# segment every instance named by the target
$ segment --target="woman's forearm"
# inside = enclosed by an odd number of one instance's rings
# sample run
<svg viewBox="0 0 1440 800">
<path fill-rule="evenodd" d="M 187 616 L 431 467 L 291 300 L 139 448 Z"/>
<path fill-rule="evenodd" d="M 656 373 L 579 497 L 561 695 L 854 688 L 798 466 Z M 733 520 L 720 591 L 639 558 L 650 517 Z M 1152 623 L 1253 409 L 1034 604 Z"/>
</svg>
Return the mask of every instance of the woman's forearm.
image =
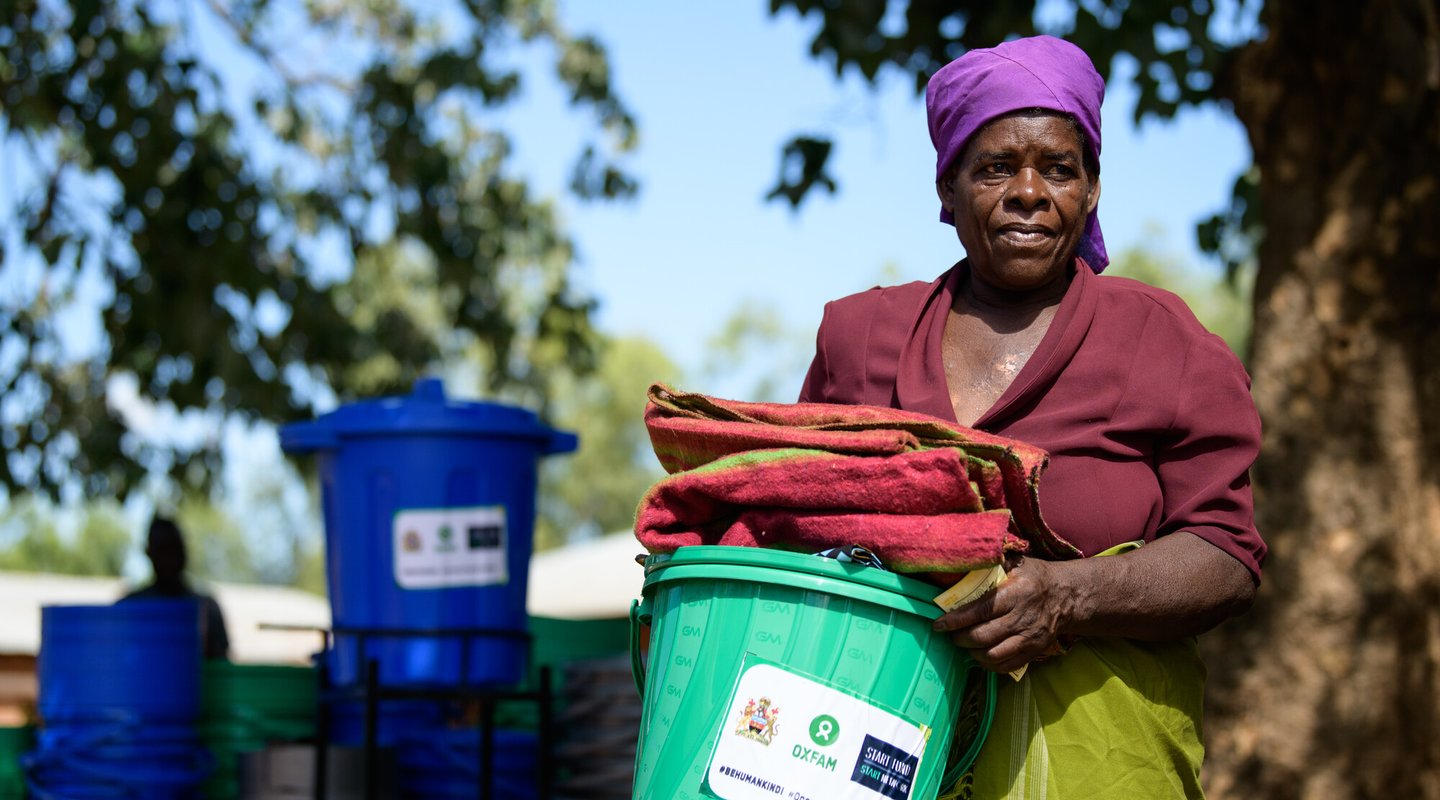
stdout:
<svg viewBox="0 0 1440 800">
<path fill-rule="evenodd" d="M 1162 537 L 1136 550 L 1121 555 L 1056 562 L 1024 558 L 995 590 L 975 602 L 945 614 L 934 623 L 936 631 L 949 632 L 957 645 L 968 649 L 981 665 L 996 671 L 1009 671 L 1049 653 L 1067 636 L 1114 636 L 1156 641 L 1176 639 L 1200 633 L 1247 609 L 1256 589 L 1248 570 L 1234 558 L 1195 535 L 1181 532 Z"/>
<path fill-rule="evenodd" d="M 1179 531 L 1122 555 L 1047 564 L 1071 599 L 1069 612 L 1061 618 L 1060 634 L 1112 636 L 1161 641 L 1199 634 L 1248 609 L 1257 590 L 1249 571 L 1235 558 L 1193 534 Z"/>
</svg>

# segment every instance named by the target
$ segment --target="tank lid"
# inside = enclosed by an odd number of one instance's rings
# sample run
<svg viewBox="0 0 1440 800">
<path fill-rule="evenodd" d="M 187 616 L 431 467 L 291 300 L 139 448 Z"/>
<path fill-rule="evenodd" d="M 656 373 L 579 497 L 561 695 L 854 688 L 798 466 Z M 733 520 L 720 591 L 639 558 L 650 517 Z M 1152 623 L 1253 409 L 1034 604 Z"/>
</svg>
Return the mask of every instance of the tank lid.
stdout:
<svg viewBox="0 0 1440 800">
<path fill-rule="evenodd" d="M 283 426 L 280 432 L 281 446 L 286 452 L 297 453 L 336 448 L 343 438 L 394 435 L 450 433 L 462 435 L 525 439 L 536 441 L 545 455 L 572 452 L 579 444 L 575 434 L 554 429 L 542 423 L 534 412 L 520 407 L 489 402 L 450 400 L 440 378 L 428 377 L 417 380 L 410 394 L 357 401 L 342 406 L 313 420 Z"/>
</svg>

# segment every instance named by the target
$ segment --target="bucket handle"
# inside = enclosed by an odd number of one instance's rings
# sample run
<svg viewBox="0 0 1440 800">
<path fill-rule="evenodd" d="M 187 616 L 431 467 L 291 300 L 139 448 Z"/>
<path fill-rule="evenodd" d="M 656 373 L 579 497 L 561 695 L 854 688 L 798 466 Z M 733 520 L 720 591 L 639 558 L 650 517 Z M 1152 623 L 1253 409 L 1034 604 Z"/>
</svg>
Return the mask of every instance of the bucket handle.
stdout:
<svg viewBox="0 0 1440 800">
<path fill-rule="evenodd" d="M 630 646 L 632 674 L 639 695 L 643 700 L 646 678 L 646 668 L 641 653 L 641 627 L 652 623 L 653 617 L 652 610 L 647 597 L 645 603 L 640 599 L 632 600 L 630 612 Z"/>
<path fill-rule="evenodd" d="M 971 671 L 981 673 L 983 681 L 981 719 L 974 736 L 968 746 L 966 751 L 944 774 L 941 781 L 942 791 L 955 786 L 975 762 L 993 724 L 997 702 L 997 674 L 980 668 L 972 663 Z"/>
<path fill-rule="evenodd" d="M 543 443 L 543 455 L 555 455 L 573 452 L 579 447 L 578 435 L 572 432 L 557 430 L 550 430 Z"/>
</svg>

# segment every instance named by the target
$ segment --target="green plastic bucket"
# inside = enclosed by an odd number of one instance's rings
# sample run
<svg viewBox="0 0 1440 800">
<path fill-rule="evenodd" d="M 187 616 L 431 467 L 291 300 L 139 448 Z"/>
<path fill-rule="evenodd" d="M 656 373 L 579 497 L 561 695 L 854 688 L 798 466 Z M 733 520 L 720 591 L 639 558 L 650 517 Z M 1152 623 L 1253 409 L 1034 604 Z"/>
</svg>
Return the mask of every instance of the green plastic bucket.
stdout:
<svg viewBox="0 0 1440 800">
<path fill-rule="evenodd" d="M 209 661 L 203 666 L 201 704 L 200 737 L 216 757 L 216 769 L 204 785 L 206 798 L 239 798 L 239 754 L 264 750 L 270 743 L 285 743 L 314 739 L 316 727 L 317 677 L 314 668 L 296 666 L 240 664 L 224 661 Z"/>
<path fill-rule="evenodd" d="M 33 728 L 26 726 L 19 727 L 0 727 L 0 800 L 18 800 L 25 797 L 24 775 L 20 763 L 21 755 L 31 749 L 33 741 Z"/>
<path fill-rule="evenodd" d="M 648 664 L 641 663 L 638 635 L 632 647 L 643 706 L 633 797 L 637 800 L 682 800 L 713 797 L 728 800 L 782 797 L 832 800 L 893 798 L 931 800 L 972 762 L 993 713 L 993 679 L 930 625 L 942 612 L 930 599 L 938 592 L 933 586 L 883 570 L 805 554 L 741 547 L 694 546 L 647 558 L 643 598 L 631 612 L 635 630 L 650 625 Z M 960 759 L 948 759 L 968 680 L 985 697 L 975 735 Z"/>
</svg>

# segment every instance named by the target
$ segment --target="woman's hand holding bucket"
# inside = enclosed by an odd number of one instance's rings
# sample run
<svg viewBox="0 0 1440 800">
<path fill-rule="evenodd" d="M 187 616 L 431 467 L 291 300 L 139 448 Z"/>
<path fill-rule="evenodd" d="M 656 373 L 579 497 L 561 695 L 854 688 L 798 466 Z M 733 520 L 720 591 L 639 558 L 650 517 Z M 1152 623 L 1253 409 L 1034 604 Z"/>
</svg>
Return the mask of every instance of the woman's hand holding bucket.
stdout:
<svg viewBox="0 0 1440 800">
<path fill-rule="evenodd" d="M 973 601 L 948 612 L 933 622 L 934 631 L 950 634 L 955 645 L 968 651 L 978 664 L 991 671 L 1021 674 L 1029 663 L 1062 651 L 1062 638 L 1067 620 L 1073 612 L 1075 592 L 1064 583 L 1064 568 L 1070 562 L 1051 562 L 1033 558 L 1020 560 L 992 590 Z"/>
</svg>

